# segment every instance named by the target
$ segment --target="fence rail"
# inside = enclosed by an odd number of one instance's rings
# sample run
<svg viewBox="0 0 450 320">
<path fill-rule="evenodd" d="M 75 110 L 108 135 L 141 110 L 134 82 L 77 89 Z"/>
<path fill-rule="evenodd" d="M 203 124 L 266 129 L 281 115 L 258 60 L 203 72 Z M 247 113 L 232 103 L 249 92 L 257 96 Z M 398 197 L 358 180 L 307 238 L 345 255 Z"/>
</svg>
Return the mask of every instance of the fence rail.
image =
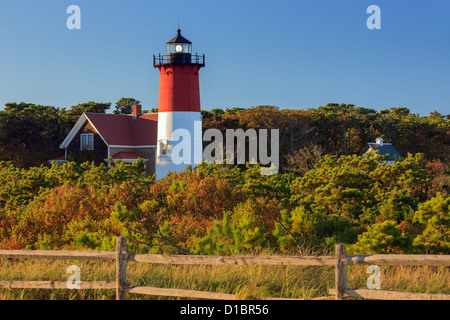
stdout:
<svg viewBox="0 0 450 320">
<path fill-rule="evenodd" d="M 450 295 L 385 291 L 380 290 L 352 289 L 347 289 L 347 266 L 356 265 L 397 265 L 410 266 L 414 265 L 435 266 L 450 266 L 450 255 L 346 255 L 345 245 L 341 244 L 336 245 L 336 251 L 334 256 L 223 256 L 189 255 L 131 254 L 126 251 L 126 237 L 118 237 L 116 243 L 116 252 L 99 251 L 35 250 L 0 250 L 0 258 L 38 259 L 81 260 L 115 261 L 116 267 L 116 278 L 115 282 L 101 281 L 81 281 L 79 289 L 116 289 L 116 300 L 125 300 L 127 293 L 161 296 L 170 296 L 205 299 L 228 300 L 236 298 L 233 294 L 220 293 L 191 290 L 134 286 L 127 281 L 127 261 L 133 261 L 147 263 L 184 265 L 232 265 L 236 266 L 249 265 L 279 265 L 302 266 L 335 266 L 335 288 L 328 292 L 338 300 L 342 300 L 349 297 L 389 300 L 450 300 Z M 0 288 L 68 289 L 67 282 L 55 281 L 15 281 L 0 281 Z M 319 299 L 325 299 L 334 297 L 320 297 Z M 267 298 L 277 300 L 282 298 Z"/>
<path fill-rule="evenodd" d="M 100 251 L 78 251 L 56 250 L 0 250 L 0 258 L 11 258 L 34 259 L 46 259 L 69 260 L 90 260 L 111 261 L 116 259 L 116 252 Z"/>
<path fill-rule="evenodd" d="M 373 255 L 350 255 L 345 257 L 345 264 L 348 265 L 391 265 L 414 266 L 412 265 L 431 266 L 450 266 L 450 255 L 398 255 L 378 254 Z"/>
<path fill-rule="evenodd" d="M 155 254 L 151 255 L 128 255 L 128 261 L 136 261 L 150 263 L 167 264 L 200 265 L 282 265 L 323 266 L 327 265 L 330 266 L 336 264 L 336 258 L 332 256 L 219 256 L 197 255 L 164 255 Z"/>
<path fill-rule="evenodd" d="M 361 298 L 379 300 L 450 300 L 450 295 L 442 294 L 411 293 L 409 292 L 400 292 L 380 290 L 356 289 L 346 289 L 344 293 L 344 298 L 352 297 L 357 298 Z M 335 289 L 331 289 L 329 293 L 334 295 L 337 291 Z"/>
<path fill-rule="evenodd" d="M 0 281 L 0 288 L 5 288 L 14 289 L 18 288 L 23 289 L 23 288 L 46 289 L 67 289 L 67 281 L 18 281 L 14 280 L 12 281 Z M 116 282 L 100 281 L 91 281 L 87 282 L 80 282 L 80 289 L 116 289 Z"/>
</svg>

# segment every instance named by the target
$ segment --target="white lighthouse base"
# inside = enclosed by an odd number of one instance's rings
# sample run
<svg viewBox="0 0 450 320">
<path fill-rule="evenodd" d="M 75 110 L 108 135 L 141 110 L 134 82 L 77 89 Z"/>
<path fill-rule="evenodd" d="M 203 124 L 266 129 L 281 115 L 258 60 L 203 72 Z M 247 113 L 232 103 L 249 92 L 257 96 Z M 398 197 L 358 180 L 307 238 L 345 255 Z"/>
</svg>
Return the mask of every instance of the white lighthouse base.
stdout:
<svg viewBox="0 0 450 320">
<path fill-rule="evenodd" d="M 158 122 L 156 162 L 156 179 L 164 178 L 169 172 L 180 172 L 185 170 L 189 164 L 194 167 L 203 160 L 202 129 L 202 117 L 200 112 L 179 112 L 159 112 L 158 117 Z"/>
</svg>

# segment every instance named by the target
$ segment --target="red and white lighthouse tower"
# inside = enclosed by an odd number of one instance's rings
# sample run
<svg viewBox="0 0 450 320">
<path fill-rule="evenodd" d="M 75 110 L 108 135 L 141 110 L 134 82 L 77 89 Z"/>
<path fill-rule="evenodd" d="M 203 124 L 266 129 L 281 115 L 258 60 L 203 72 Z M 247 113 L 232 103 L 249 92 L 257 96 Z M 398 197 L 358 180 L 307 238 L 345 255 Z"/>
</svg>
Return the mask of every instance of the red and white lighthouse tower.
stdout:
<svg viewBox="0 0 450 320">
<path fill-rule="evenodd" d="M 153 56 L 154 62 L 154 67 L 159 69 L 160 73 L 158 119 L 156 163 L 156 178 L 161 179 L 169 172 L 177 172 L 185 170 L 188 165 L 196 166 L 203 159 L 202 136 L 202 119 L 200 106 L 199 71 L 205 64 L 205 55 L 192 54 L 192 43 L 181 35 L 181 30 L 178 28 L 176 36 L 167 42 L 167 55 Z M 189 149 L 182 149 L 182 160 L 176 146 L 182 140 L 186 139 L 185 134 L 182 138 L 178 137 L 180 132 L 189 132 L 189 141 L 182 141 L 184 146 L 189 146 Z"/>
</svg>

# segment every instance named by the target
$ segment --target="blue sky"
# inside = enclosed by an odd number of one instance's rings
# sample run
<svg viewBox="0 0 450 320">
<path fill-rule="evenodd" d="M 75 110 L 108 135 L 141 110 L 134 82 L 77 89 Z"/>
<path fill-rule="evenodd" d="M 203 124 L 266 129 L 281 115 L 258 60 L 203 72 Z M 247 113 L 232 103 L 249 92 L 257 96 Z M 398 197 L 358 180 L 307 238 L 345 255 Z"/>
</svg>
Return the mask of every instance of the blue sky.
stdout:
<svg viewBox="0 0 450 320">
<path fill-rule="evenodd" d="M 193 52 L 206 54 L 206 67 L 200 71 L 201 102 L 203 109 L 239 107 L 248 107 L 265 104 L 292 109 L 314 108 L 329 102 L 349 103 L 378 110 L 394 107 L 408 107 L 413 112 L 425 115 L 434 110 L 450 115 L 450 1 L 444 0 L 239 0 L 178 0 L 164 1 L 140 0 L 0 0 L 0 109 L 8 102 L 27 102 L 66 108 L 86 101 L 109 102 L 113 104 L 122 97 L 132 97 L 141 101 L 144 109 L 156 108 L 158 104 L 158 70 L 153 68 L 152 54 L 165 53 L 165 43 L 174 36 L 180 21 L 183 36 L 193 42 Z M 81 30 L 70 30 L 66 27 L 67 7 L 73 4 L 81 8 Z M 369 30 L 366 25 L 368 6 L 375 4 L 381 8 L 381 30 Z"/>
</svg>

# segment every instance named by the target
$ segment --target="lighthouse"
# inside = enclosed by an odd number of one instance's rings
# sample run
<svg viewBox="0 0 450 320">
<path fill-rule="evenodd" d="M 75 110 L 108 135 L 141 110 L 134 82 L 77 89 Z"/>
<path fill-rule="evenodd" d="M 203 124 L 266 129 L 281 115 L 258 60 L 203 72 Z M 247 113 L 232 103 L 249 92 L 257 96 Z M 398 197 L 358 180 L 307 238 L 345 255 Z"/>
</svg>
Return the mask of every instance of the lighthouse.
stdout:
<svg viewBox="0 0 450 320">
<path fill-rule="evenodd" d="M 202 119 L 200 105 L 199 70 L 205 66 L 205 55 L 192 54 L 192 43 L 181 35 L 181 30 L 178 28 L 176 36 L 167 42 L 167 55 L 153 55 L 153 61 L 154 67 L 159 69 L 160 76 L 159 81 L 159 95 L 157 141 L 156 162 L 156 179 L 161 179 L 170 172 L 177 172 L 184 171 L 188 165 L 196 166 L 203 159 L 202 136 Z"/>
</svg>

